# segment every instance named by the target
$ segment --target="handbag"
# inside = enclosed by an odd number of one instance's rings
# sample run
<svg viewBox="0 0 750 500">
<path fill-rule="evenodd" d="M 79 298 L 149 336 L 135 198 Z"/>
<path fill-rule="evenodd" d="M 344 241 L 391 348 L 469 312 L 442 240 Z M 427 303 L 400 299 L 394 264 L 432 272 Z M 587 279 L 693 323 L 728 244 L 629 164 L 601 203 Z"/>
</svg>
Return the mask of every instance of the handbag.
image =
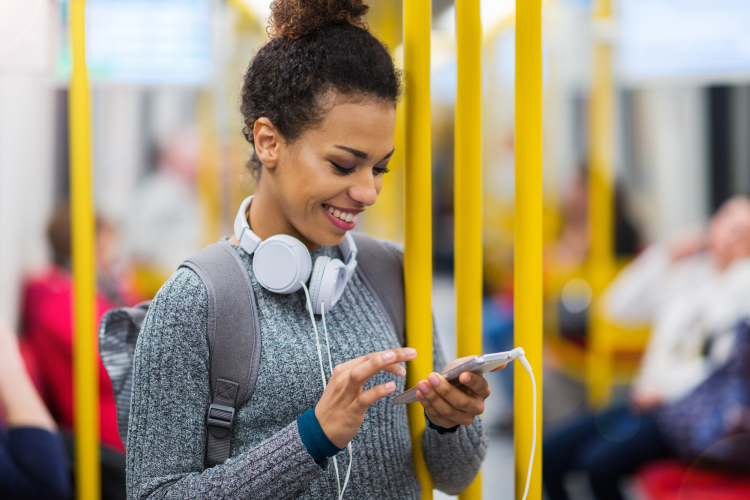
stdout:
<svg viewBox="0 0 750 500">
<path fill-rule="evenodd" d="M 750 324 L 746 319 L 733 328 L 734 345 L 728 360 L 690 393 L 676 402 L 664 406 L 657 412 L 657 422 L 666 442 L 680 458 L 690 462 L 699 460 L 742 471 L 750 471 L 750 384 Z"/>
</svg>

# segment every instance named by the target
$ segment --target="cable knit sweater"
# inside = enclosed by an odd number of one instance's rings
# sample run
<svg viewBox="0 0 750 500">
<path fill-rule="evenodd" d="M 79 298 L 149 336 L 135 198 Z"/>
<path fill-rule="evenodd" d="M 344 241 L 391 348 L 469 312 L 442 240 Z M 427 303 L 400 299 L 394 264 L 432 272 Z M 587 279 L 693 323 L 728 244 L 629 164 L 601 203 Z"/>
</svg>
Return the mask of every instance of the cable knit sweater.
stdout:
<svg viewBox="0 0 750 500">
<path fill-rule="evenodd" d="M 261 360 L 254 396 L 235 415 L 231 456 L 224 464 L 204 470 L 206 434 L 205 417 L 210 401 L 209 374 L 209 351 L 206 338 L 207 316 L 207 292 L 200 278 L 187 268 L 177 271 L 159 292 L 151 306 L 137 343 L 127 448 L 127 495 L 129 500 L 150 498 L 199 499 L 336 499 L 337 487 L 332 459 L 318 466 L 301 442 L 296 419 L 320 400 L 323 390 L 314 333 L 302 290 L 285 296 L 264 290 L 252 274 L 252 257 L 234 245 L 252 279 L 259 315 L 261 335 Z M 344 497 L 354 499 L 420 499 L 421 487 L 414 470 L 406 406 L 391 404 L 391 395 L 371 405 L 353 442 L 352 475 Z M 399 346 L 396 335 L 364 283 L 355 272 L 338 304 L 326 315 L 333 366 L 362 355 Z M 428 426 L 421 438 L 425 459 L 437 489 L 457 495 L 475 478 L 486 453 L 487 440 L 478 416 L 472 425 L 442 435 Z M 404 390 L 405 379 L 383 371 L 368 381 L 365 390 L 393 379 L 397 386 L 396 395 Z M 435 334 L 434 369 L 439 372 L 446 363 Z M 318 254 L 341 258 L 336 247 L 325 247 L 312 252 L 313 263 Z M 348 465 L 348 452 L 336 455 L 342 479 Z M 316 317 L 321 334 L 322 321 Z M 330 375 L 325 358 L 326 376 Z"/>
</svg>

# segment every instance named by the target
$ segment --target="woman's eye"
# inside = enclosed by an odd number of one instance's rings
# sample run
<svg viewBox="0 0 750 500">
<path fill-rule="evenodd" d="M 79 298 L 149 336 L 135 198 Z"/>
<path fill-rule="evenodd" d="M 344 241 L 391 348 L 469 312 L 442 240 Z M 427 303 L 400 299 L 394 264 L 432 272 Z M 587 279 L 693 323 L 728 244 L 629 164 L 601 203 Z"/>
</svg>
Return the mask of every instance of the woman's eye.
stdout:
<svg viewBox="0 0 750 500">
<path fill-rule="evenodd" d="M 342 166 L 337 164 L 334 162 L 329 160 L 329 161 L 339 175 L 347 175 L 351 173 L 356 169 L 352 168 L 346 168 Z"/>
<path fill-rule="evenodd" d="M 374 171 L 376 175 L 381 175 L 389 172 L 390 170 L 386 167 L 374 167 L 373 170 Z"/>
</svg>

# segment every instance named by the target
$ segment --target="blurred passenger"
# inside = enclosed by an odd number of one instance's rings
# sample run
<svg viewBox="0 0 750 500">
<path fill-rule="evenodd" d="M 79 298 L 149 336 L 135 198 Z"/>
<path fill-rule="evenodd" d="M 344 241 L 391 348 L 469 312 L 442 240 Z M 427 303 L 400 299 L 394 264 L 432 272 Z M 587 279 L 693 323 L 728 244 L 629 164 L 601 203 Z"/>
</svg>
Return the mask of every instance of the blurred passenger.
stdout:
<svg viewBox="0 0 750 500">
<path fill-rule="evenodd" d="M 691 233 L 669 244 L 657 244 L 648 249 L 619 275 L 606 292 L 605 304 L 608 315 L 616 321 L 634 326 L 651 325 L 652 335 L 631 394 L 633 405 L 614 408 L 603 414 L 587 416 L 546 437 L 544 448 L 544 482 L 551 500 L 568 498 L 562 483 L 569 470 L 585 470 L 597 499 L 620 499 L 619 480 L 647 461 L 676 454 L 665 442 L 655 415 L 661 405 L 678 401 L 690 393 L 711 375 L 713 365 L 706 360 L 706 347 L 750 314 L 750 199 L 736 196 L 727 202 L 712 218 L 707 231 Z M 715 345 L 711 351 L 714 364 L 717 356 L 729 359 L 731 345 Z"/>
<path fill-rule="evenodd" d="M 26 285 L 23 309 L 23 321 L 28 345 L 38 363 L 41 392 L 58 423 L 65 429 L 72 429 L 74 408 L 73 402 L 72 347 L 72 309 L 73 285 L 71 271 L 71 254 L 70 211 L 67 203 L 61 203 L 56 208 L 48 228 L 48 236 L 53 256 L 53 265 L 31 277 Z M 99 288 L 96 299 L 96 325 L 108 309 L 122 305 L 131 305 L 139 300 L 122 281 L 120 272 L 117 268 L 117 238 L 115 229 L 106 222 L 98 221 L 96 246 L 97 276 Z M 111 385 L 106 371 L 99 360 L 100 394 L 100 418 L 102 443 L 124 454 L 124 448 L 117 429 L 115 404 Z"/>
<path fill-rule="evenodd" d="M 590 197 L 588 171 L 584 168 L 578 171 L 570 188 L 564 196 L 561 205 L 561 228 L 550 259 L 553 266 L 564 273 L 574 273 L 585 266 L 589 255 L 590 235 L 589 201 Z M 585 346 L 587 338 L 589 312 L 588 307 L 591 297 L 591 290 L 588 284 L 578 278 L 568 282 L 565 288 L 569 295 L 569 300 L 560 300 L 557 305 L 558 327 L 561 336 L 580 345 Z M 626 205 L 626 193 L 621 184 L 616 183 L 614 195 L 614 257 L 632 257 L 641 249 L 640 237 L 628 213 Z"/>
<path fill-rule="evenodd" d="M 56 207 L 48 227 L 48 239 L 51 247 L 53 265 L 30 277 L 26 283 L 22 317 L 25 331 L 26 346 L 37 367 L 35 381 L 54 418 L 63 430 L 64 443 L 71 458 L 74 446 L 72 431 L 74 423 L 72 303 L 73 299 L 73 284 L 71 272 L 71 217 L 68 202 L 61 202 Z M 96 298 L 95 321 L 97 326 L 106 311 L 114 307 L 134 304 L 140 300 L 125 277 L 118 251 L 119 245 L 116 228 L 104 220 L 97 220 L 96 256 L 98 289 Z M 102 363 L 99 359 L 99 398 L 102 475 L 102 499 L 107 500 L 125 498 L 125 450 L 118 433 L 115 402 L 110 380 Z"/>
<path fill-rule="evenodd" d="M 588 255 L 589 245 L 588 198 L 589 191 L 587 179 L 585 171 L 579 171 L 576 175 L 568 192 L 564 195 L 561 206 L 561 228 L 555 246 L 555 259 L 556 265 L 568 268 L 574 268 L 583 265 Z"/>
<path fill-rule="evenodd" d="M 199 154 L 199 137 L 195 127 L 184 127 L 175 132 L 160 148 L 155 172 L 146 176 L 137 187 L 126 229 L 126 239 L 130 255 L 140 272 L 139 284 L 147 295 L 152 296 L 185 259 L 201 248 L 199 223 L 200 217 L 195 186 Z"/>
<path fill-rule="evenodd" d="M 0 317 L 0 413 L 4 414 L 4 426 L 0 426 L 0 497 L 4 500 L 64 500 L 72 496 L 68 467 L 54 421 L 36 392 L 24 365 L 15 334 Z"/>
</svg>

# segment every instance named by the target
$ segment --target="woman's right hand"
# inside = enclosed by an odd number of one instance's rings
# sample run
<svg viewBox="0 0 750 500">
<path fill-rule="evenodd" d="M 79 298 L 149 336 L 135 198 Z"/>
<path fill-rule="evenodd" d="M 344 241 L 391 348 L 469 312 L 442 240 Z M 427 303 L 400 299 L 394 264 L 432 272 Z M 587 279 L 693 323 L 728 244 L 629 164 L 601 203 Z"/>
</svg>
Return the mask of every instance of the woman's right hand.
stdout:
<svg viewBox="0 0 750 500">
<path fill-rule="evenodd" d="M 409 348 L 399 348 L 366 355 L 336 366 L 323 394 L 315 409 L 315 414 L 322 429 L 330 441 L 339 448 L 343 448 L 353 439 L 363 422 L 366 410 L 376 401 L 392 393 L 396 387 L 394 381 L 379 385 L 363 392 L 364 385 L 370 378 L 384 369 L 398 376 L 403 376 L 406 372 L 398 363 L 413 360 L 417 354 L 416 350 Z"/>
</svg>

